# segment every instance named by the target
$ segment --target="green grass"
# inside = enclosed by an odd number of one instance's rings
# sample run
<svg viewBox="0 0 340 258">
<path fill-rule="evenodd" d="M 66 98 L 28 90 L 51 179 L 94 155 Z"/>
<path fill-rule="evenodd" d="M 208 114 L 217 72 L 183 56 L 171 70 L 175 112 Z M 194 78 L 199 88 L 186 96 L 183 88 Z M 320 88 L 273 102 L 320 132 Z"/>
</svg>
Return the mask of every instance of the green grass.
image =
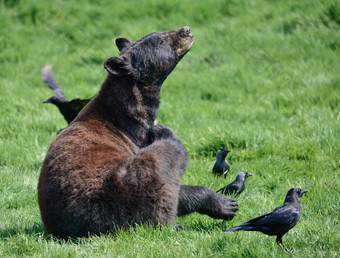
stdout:
<svg viewBox="0 0 340 258">
<path fill-rule="evenodd" d="M 300 222 L 283 239 L 286 245 L 294 250 L 293 257 L 339 257 L 340 243 L 339 219 L 340 181 L 340 108 L 340 2 L 327 0 L 281 1 L 268 0 L 146 1 L 41 1 L 0 0 L 0 197 L 0 256 L 41 256 L 64 257 L 69 256 L 172 257 L 176 256 L 251 257 L 289 256 L 275 244 L 275 238 L 255 232 L 222 233 L 223 229 L 230 227 L 275 208 L 283 202 L 286 192 L 292 187 L 301 187 L 310 191 L 301 199 L 302 207 Z M 105 58 L 119 54 L 111 39 L 125 37 L 135 40 L 151 32 L 171 30 L 189 24 L 195 37 L 195 45 L 164 83 L 158 122 L 174 129 L 181 138 L 191 156 L 188 170 L 181 181 L 186 184 L 202 184 L 216 190 L 233 180 L 238 172 L 244 170 L 255 174 L 247 182 L 246 191 L 236 198 L 240 209 L 232 221 L 226 222 L 195 214 L 180 218 L 176 222 L 184 225 L 186 230 L 177 232 L 172 228 L 154 229 L 150 227 L 140 227 L 135 231 L 119 233 L 113 236 L 94 237 L 64 242 L 53 238 L 44 232 L 37 202 L 37 182 L 41 165 L 49 145 L 59 129 L 65 127 L 66 123 L 55 107 L 41 102 L 53 94 L 40 80 L 40 69 L 43 64 L 51 64 L 57 79 L 68 97 L 92 97 L 98 90 L 106 75 L 103 65 Z M 231 173 L 226 179 L 214 177 L 211 172 L 217 150 L 223 147 L 230 148 Z"/>
</svg>

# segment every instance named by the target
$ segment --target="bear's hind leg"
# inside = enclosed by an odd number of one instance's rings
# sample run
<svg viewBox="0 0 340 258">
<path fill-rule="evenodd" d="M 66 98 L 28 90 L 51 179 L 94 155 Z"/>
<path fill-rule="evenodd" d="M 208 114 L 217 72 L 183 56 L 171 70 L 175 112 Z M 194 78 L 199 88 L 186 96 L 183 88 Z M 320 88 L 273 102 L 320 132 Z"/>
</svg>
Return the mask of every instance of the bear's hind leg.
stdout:
<svg viewBox="0 0 340 258">
<path fill-rule="evenodd" d="M 176 218 L 181 176 L 185 172 L 187 161 L 187 156 L 183 154 L 184 147 L 171 139 L 157 141 L 150 145 L 142 149 L 135 155 L 124 160 L 124 164 L 122 164 L 121 171 L 126 171 L 121 173 L 120 180 L 123 186 L 127 188 L 121 196 L 119 208 L 121 215 L 127 218 L 130 224 L 139 224 L 148 223 L 155 224 L 159 223 L 163 225 L 173 222 Z M 133 213 L 130 212 L 132 206 Z"/>
</svg>

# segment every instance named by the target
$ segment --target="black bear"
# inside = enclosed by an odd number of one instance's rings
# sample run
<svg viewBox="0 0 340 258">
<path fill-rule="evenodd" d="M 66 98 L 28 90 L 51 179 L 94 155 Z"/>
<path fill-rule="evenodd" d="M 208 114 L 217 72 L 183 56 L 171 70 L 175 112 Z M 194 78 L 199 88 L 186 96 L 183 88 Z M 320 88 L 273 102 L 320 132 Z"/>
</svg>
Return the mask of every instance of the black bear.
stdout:
<svg viewBox="0 0 340 258">
<path fill-rule="evenodd" d="M 177 135 L 170 129 L 164 126 L 155 124 L 159 107 L 161 85 L 180 60 L 192 48 L 193 36 L 188 26 L 171 31 L 151 33 L 134 42 L 124 38 L 115 39 L 121 55 L 105 60 L 104 67 L 109 72 L 99 92 L 83 109 L 71 124 L 59 134 L 51 144 L 42 167 L 38 185 L 38 198 L 42 220 L 46 231 L 60 238 L 78 237 L 115 232 L 116 228 L 126 229 L 140 224 L 167 225 L 175 220 L 176 216 L 197 212 L 219 219 L 229 220 L 233 218 L 237 209 L 235 201 L 204 186 L 180 185 L 181 177 L 186 169 L 188 160 L 186 151 Z"/>
</svg>

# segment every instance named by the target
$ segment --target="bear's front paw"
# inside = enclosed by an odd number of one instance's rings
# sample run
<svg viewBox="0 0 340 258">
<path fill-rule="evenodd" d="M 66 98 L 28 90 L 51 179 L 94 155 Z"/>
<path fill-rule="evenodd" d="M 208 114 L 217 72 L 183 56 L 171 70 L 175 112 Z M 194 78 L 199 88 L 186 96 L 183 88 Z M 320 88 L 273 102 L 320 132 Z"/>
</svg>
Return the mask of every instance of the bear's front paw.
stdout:
<svg viewBox="0 0 340 258">
<path fill-rule="evenodd" d="M 235 201 L 235 200 L 225 196 L 226 195 L 219 194 L 218 197 L 220 201 L 221 207 L 221 211 L 219 219 L 230 220 L 236 215 L 236 211 L 238 210 L 238 205 Z"/>
<path fill-rule="evenodd" d="M 168 139 L 179 140 L 179 139 L 175 133 L 169 128 L 165 126 L 161 125 L 155 125 L 157 126 L 153 126 L 149 131 L 148 140 L 149 144 L 153 143 L 154 141 L 164 139 Z"/>
<path fill-rule="evenodd" d="M 208 199 L 206 203 L 206 207 L 204 207 L 205 213 L 209 216 L 216 219 L 231 220 L 236 214 L 237 209 L 238 211 L 238 204 L 232 199 L 222 194 L 216 193 Z"/>
</svg>

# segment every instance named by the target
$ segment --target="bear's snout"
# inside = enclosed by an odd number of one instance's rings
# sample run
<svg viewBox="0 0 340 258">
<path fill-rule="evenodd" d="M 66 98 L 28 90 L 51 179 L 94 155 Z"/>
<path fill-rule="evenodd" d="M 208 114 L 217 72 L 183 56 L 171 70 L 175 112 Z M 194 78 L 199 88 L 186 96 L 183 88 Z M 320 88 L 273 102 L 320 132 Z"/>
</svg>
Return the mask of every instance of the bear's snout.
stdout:
<svg viewBox="0 0 340 258">
<path fill-rule="evenodd" d="M 194 40 L 194 38 L 189 26 L 185 26 L 177 30 L 180 36 L 180 37 L 177 42 L 176 51 L 177 56 L 182 57 L 190 50 L 193 44 Z"/>
<path fill-rule="evenodd" d="M 179 29 L 178 30 L 179 33 L 182 38 L 191 38 L 193 41 L 193 35 L 191 31 L 189 26 L 184 26 L 186 27 L 183 27 Z"/>
</svg>

